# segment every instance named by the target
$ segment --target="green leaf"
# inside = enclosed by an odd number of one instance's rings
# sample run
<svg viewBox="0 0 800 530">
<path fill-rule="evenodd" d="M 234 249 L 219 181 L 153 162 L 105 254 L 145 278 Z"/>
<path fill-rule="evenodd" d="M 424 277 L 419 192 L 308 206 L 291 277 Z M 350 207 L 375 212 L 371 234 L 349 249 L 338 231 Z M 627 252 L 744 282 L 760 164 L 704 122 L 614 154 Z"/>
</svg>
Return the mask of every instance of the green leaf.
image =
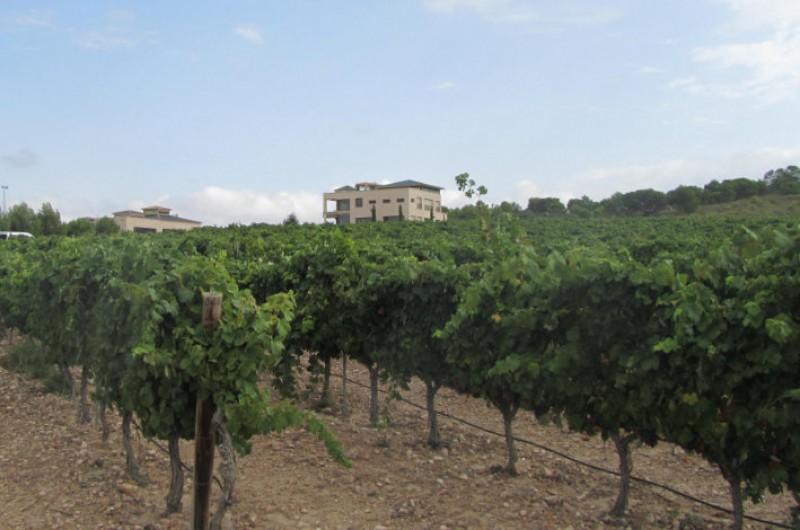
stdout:
<svg viewBox="0 0 800 530">
<path fill-rule="evenodd" d="M 788 343 L 795 334 L 795 325 L 787 315 L 781 314 L 776 317 L 766 319 L 765 324 L 768 336 L 774 341 L 780 344 Z"/>
<path fill-rule="evenodd" d="M 671 353 L 676 351 L 679 349 L 679 345 L 677 341 L 671 337 L 663 339 L 654 346 L 654 351 L 667 353 Z"/>
</svg>

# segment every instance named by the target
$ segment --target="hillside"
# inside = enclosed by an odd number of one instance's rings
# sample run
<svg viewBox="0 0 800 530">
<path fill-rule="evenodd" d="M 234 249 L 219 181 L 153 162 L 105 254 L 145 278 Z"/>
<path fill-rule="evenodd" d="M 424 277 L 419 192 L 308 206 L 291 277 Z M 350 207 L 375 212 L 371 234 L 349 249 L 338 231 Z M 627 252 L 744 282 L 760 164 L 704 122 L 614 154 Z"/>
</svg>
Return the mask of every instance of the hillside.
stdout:
<svg viewBox="0 0 800 530">
<path fill-rule="evenodd" d="M 755 217 L 759 216 L 772 217 L 787 217 L 800 216 L 800 195 L 764 195 L 727 203 L 701 206 L 693 215 L 708 216 L 732 216 Z"/>
</svg>

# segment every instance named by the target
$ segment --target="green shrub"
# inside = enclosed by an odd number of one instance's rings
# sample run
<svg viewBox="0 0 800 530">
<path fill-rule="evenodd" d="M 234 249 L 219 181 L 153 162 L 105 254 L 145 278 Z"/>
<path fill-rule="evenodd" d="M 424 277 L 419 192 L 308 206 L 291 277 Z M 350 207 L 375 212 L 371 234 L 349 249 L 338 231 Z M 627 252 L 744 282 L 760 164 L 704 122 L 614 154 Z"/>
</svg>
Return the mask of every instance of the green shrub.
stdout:
<svg viewBox="0 0 800 530">
<path fill-rule="evenodd" d="M 26 338 L 11 348 L 7 360 L 7 365 L 9 369 L 26 375 L 41 382 L 43 391 L 49 393 L 68 394 L 70 389 L 68 380 L 52 361 L 52 358 L 37 340 Z"/>
</svg>

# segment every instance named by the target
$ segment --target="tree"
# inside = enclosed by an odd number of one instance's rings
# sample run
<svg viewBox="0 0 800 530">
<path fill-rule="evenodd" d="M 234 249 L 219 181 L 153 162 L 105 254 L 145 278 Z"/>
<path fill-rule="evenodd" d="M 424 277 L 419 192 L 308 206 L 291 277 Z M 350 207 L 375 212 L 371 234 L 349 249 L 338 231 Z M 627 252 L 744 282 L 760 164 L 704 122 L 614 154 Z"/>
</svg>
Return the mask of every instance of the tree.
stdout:
<svg viewBox="0 0 800 530">
<path fill-rule="evenodd" d="M 62 226 L 60 214 L 57 210 L 55 210 L 49 202 L 42 204 L 42 205 L 39 211 L 36 215 L 36 223 L 41 235 L 56 235 L 62 233 Z"/>
<path fill-rule="evenodd" d="M 791 164 L 785 168 L 768 171 L 764 176 L 764 180 L 770 192 L 783 195 L 800 193 L 800 168 Z"/>
<path fill-rule="evenodd" d="M 566 207 L 563 204 L 560 199 L 554 197 L 540 198 L 534 198 L 529 199 L 526 211 L 531 214 L 542 216 L 561 216 L 567 213 Z"/>
<path fill-rule="evenodd" d="M 67 236 L 77 237 L 94 234 L 96 228 L 94 223 L 88 219 L 84 218 L 78 218 L 80 219 L 75 219 L 66 224 L 64 230 Z"/>
<path fill-rule="evenodd" d="M 624 194 L 622 197 L 622 203 L 625 214 L 630 215 L 653 215 L 663 210 L 666 204 L 666 197 L 664 193 L 653 189 L 643 189 Z"/>
<path fill-rule="evenodd" d="M 470 178 L 468 173 L 463 173 L 456 176 L 455 179 L 458 190 L 463 192 L 467 198 L 471 198 L 476 197 L 480 200 L 481 197 L 486 195 L 488 191 L 486 187 L 482 185 L 478 185 L 474 179 Z"/>
<path fill-rule="evenodd" d="M 379 351 L 378 361 L 392 379 L 405 389 L 412 376 L 416 376 L 425 383 L 429 428 L 428 445 L 435 448 L 441 447 L 442 443 L 435 406 L 435 394 L 448 380 L 451 368 L 447 360 L 449 342 L 433 337 L 436 330 L 443 328 L 457 307 L 456 288 L 458 281 L 457 270 L 453 264 L 436 259 L 421 261 L 413 257 L 398 256 L 383 265 L 381 273 L 373 277 L 368 289 L 376 293 L 381 303 L 381 318 L 388 328 L 387 339 L 391 347 Z"/>
<path fill-rule="evenodd" d="M 142 337 L 150 311 L 148 294 L 145 280 L 156 272 L 158 264 L 148 243 L 136 241 L 129 238 L 115 238 L 96 242 L 97 248 L 91 262 L 95 271 L 93 276 L 102 278 L 98 288 L 99 296 L 87 316 L 91 332 L 87 339 L 94 376 L 95 388 L 94 398 L 99 406 L 104 441 L 109 437 L 105 414 L 106 407 L 113 406 L 119 411 L 122 421 L 122 439 L 128 473 L 136 482 L 145 483 L 146 479 L 140 472 L 131 437 L 133 410 L 130 400 L 132 391 L 128 383 L 134 361 L 133 352 Z"/>
<path fill-rule="evenodd" d="M 36 234 L 38 233 L 35 212 L 24 202 L 10 207 L 6 215 L 8 226 L 11 231 L 15 231 L 30 232 Z"/>
<path fill-rule="evenodd" d="M 89 418 L 87 397 L 92 353 L 89 339 L 94 330 L 88 315 L 98 302 L 106 275 L 96 265 L 95 248 L 70 239 L 60 239 L 48 250 L 47 258 L 32 265 L 33 272 L 26 287 L 27 291 L 28 316 L 25 331 L 38 338 L 45 346 L 53 364 L 57 364 L 69 382 L 74 395 L 75 391 L 69 367 L 82 366 L 78 417 L 81 422 L 88 422 Z"/>
<path fill-rule="evenodd" d="M 290 328 L 295 306 L 293 294 L 276 293 L 260 305 L 249 291 L 240 290 L 222 263 L 202 256 L 190 256 L 178 260 L 174 265 L 156 274 L 148 283 L 148 292 L 152 298 L 152 312 L 142 340 L 134 353 L 134 363 L 130 370 L 132 378 L 138 378 L 138 384 L 131 385 L 135 397 L 131 401 L 141 419 L 145 434 L 169 440 L 173 475 L 167 500 L 168 512 L 180 509 L 182 474 L 176 455 L 178 438 L 194 438 L 193 411 L 197 400 L 209 402 L 219 419 L 219 423 L 231 445 L 226 451 L 248 452 L 252 435 L 283 429 L 290 425 L 302 424 L 322 438 L 332 455 L 344 464 L 348 462 L 320 421 L 286 403 L 273 404 L 268 393 L 260 384 L 265 371 L 276 362 Z M 203 325 L 203 293 L 210 290 L 222 294 L 221 317 L 218 329 L 212 330 Z"/>
<path fill-rule="evenodd" d="M 627 207 L 624 200 L 624 195 L 620 192 L 616 192 L 611 197 L 604 199 L 599 203 L 604 213 L 611 216 L 622 216 L 628 214 Z"/>
<path fill-rule="evenodd" d="M 339 230 L 308 238 L 307 244 L 299 245 L 290 252 L 291 258 L 279 261 L 259 273 L 259 284 L 255 290 L 260 298 L 277 291 L 292 291 L 296 293 L 298 310 L 295 322 L 286 340 L 286 347 L 279 363 L 273 370 L 273 383 L 284 395 L 293 395 L 295 391 L 294 368 L 298 363 L 298 358 L 305 352 L 312 352 L 309 370 L 316 370 L 320 361 L 324 364 L 324 380 L 319 406 L 328 406 L 333 403 L 329 392 L 332 360 L 341 356 L 345 339 L 351 332 L 343 323 L 347 310 L 342 306 L 343 298 L 336 290 L 337 285 L 346 275 L 346 270 L 341 266 L 353 258 L 355 250 L 352 241 Z"/>
<path fill-rule="evenodd" d="M 448 213 L 448 220 L 465 220 L 483 218 L 487 218 L 490 212 L 487 205 L 483 201 L 479 201 L 475 204 L 467 204 L 460 208 L 451 209 Z"/>
<path fill-rule="evenodd" d="M 670 191 L 666 195 L 667 204 L 676 208 L 679 212 L 688 214 L 695 212 L 701 203 L 703 190 L 696 186 L 681 186 Z"/>
<path fill-rule="evenodd" d="M 294 212 L 292 212 L 283 220 L 282 224 L 285 225 L 298 225 L 300 224 L 298 219 Z"/>
<path fill-rule="evenodd" d="M 705 259 L 696 261 L 690 274 L 685 275 L 669 304 L 672 309 L 672 334 L 658 343 L 655 349 L 662 356 L 658 380 L 670 380 L 670 393 L 662 393 L 662 407 L 670 412 L 661 418 L 666 439 L 699 454 L 719 467 L 730 488 L 736 530 L 743 527 L 743 496 L 758 500 L 766 489 L 776 493 L 786 486 L 795 493 L 800 490 L 800 452 L 797 440 L 800 397 L 797 387 L 800 359 L 798 347 L 800 340 L 800 280 L 797 267 L 800 236 L 796 230 L 790 233 L 767 231 L 760 235 L 749 231 L 732 242 L 710 252 Z"/>
<path fill-rule="evenodd" d="M 492 207 L 492 214 L 495 215 L 500 214 L 504 214 L 519 215 L 522 211 L 521 206 L 515 202 L 503 201 L 499 204 Z"/>
<path fill-rule="evenodd" d="M 391 348 L 388 338 L 391 324 L 385 317 L 386 310 L 381 299 L 373 286 L 381 280 L 382 264 L 388 260 L 389 254 L 382 245 L 371 242 L 369 246 L 365 245 L 345 258 L 334 286 L 339 296 L 343 311 L 342 330 L 348 332 L 348 336 L 342 338 L 342 350 L 348 355 L 365 366 L 368 370 L 370 378 L 370 426 L 376 427 L 379 421 L 378 398 L 378 384 L 381 373 L 378 363 L 380 351 L 385 348 Z"/>
<path fill-rule="evenodd" d="M 111 234 L 118 233 L 120 229 L 119 225 L 111 218 L 107 217 L 103 217 L 96 220 L 95 223 L 95 233 L 99 235 L 102 234 Z"/>
<path fill-rule="evenodd" d="M 584 194 L 580 199 L 570 199 L 567 204 L 567 210 L 570 215 L 582 218 L 593 217 L 598 213 L 599 208 L 599 204 Z"/>
<path fill-rule="evenodd" d="M 540 413 L 542 385 L 539 380 L 541 356 L 549 347 L 550 341 L 544 330 L 542 320 L 535 321 L 531 318 L 539 307 L 536 295 L 540 283 L 550 281 L 551 277 L 542 273 L 531 247 L 506 241 L 500 241 L 492 258 L 483 263 L 459 295 L 459 302 L 456 312 L 437 336 L 450 342 L 448 359 L 453 370 L 448 384 L 457 391 L 483 398 L 499 410 L 503 418 L 508 457 L 504 470 L 510 475 L 516 475 L 518 458 L 513 433 L 513 421 L 520 408 L 525 407 Z"/>
<path fill-rule="evenodd" d="M 547 290 L 546 302 L 541 304 L 550 315 L 553 344 L 546 374 L 548 400 L 558 417 L 565 416 L 571 429 L 588 434 L 598 433 L 614 442 L 619 458 L 620 479 L 618 497 L 610 514 L 620 516 L 626 511 L 632 466 L 631 443 L 638 439 L 652 445 L 656 443 L 662 410 L 654 397 L 659 365 L 653 346 L 659 337 L 661 312 L 657 301 L 671 289 L 675 274 L 669 262 L 653 262 L 651 266 L 644 266 L 630 259 L 618 259 L 612 254 L 591 249 L 574 249 L 564 256 L 552 255 L 548 258 L 548 274 L 556 279 Z"/>
<path fill-rule="evenodd" d="M 756 196 L 761 195 L 765 192 L 767 185 L 762 181 L 757 181 L 746 178 L 738 178 L 729 180 L 723 181 L 723 185 L 731 188 L 735 200 L 741 200 Z"/>
</svg>

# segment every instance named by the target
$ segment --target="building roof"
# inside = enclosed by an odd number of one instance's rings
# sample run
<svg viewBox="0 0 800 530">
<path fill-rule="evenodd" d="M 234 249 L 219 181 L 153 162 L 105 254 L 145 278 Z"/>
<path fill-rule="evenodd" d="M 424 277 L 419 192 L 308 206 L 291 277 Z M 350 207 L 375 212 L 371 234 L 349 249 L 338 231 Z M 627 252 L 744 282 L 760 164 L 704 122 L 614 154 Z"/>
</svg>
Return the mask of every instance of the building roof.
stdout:
<svg viewBox="0 0 800 530">
<path fill-rule="evenodd" d="M 145 215 L 144 210 L 150 212 L 157 208 L 166 209 L 163 207 L 147 207 L 141 211 L 125 210 L 112 213 L 116 217 L 125 217 L 154 219 L 173 222 L 197 224 L 199 225 L 203 223 L 198 221 L 186 219 L 173 215 L 162 213 L 159 212 L 164 210 L 157 210 L 159 213 L 157 213 Z M 165 210 L 168 212 L 171 210 L 167 209 Z"/>
<path fill-rule="evenodd" d="M 343 186 L 335 189 L 334 192 L 370 191 L 375 190 L 397 188 L 421 188 L 437 192 L 442 190 L 443 188 L 414 180 L 404 180 L 393 183 L 387 184 L 367 183 L 369 182 L 357 183 L 354 187 L 349 185 Z"/>
<path fill-rule="evenodd" d="M 429 189 L 435 191 L 441 191 L 443 188 L 436 186 L 427 184 L 414 180 L 404 180 L 397 182 L 380 186 L 380 188 L 422 188 Z"/>
<path fill-rule="evenodd" d="M 160 205 L 152 205 L 141 208 L 143 212 L 152 212 L 154 211 L 160 214 L 164 214 L 168 215 L 171 211 L 171 209 L 167 207 Z"/>
</svg>

